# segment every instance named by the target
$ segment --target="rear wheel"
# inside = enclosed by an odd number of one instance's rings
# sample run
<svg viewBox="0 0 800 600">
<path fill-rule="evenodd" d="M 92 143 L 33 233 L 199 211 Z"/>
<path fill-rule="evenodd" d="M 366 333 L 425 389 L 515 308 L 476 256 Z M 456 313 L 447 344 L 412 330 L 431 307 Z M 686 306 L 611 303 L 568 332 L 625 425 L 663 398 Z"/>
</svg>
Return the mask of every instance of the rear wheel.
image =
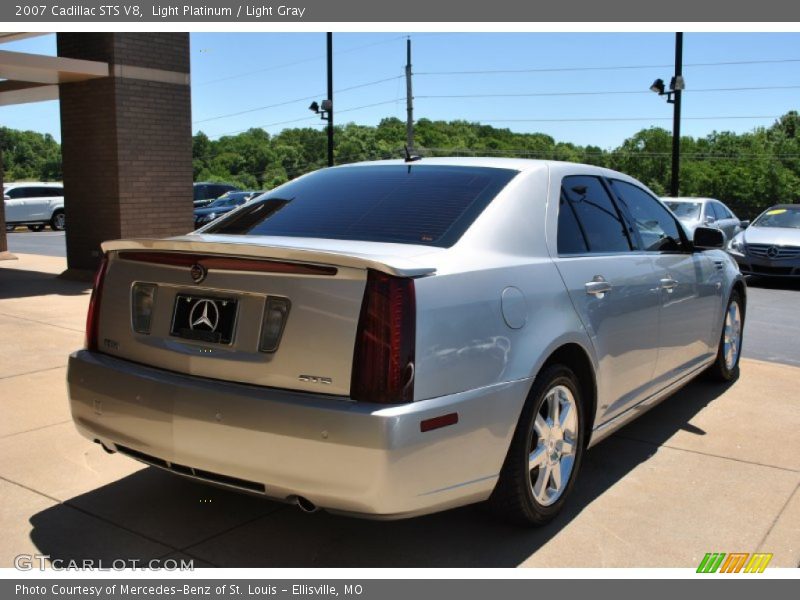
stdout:
<svg viewBox="0 0 800 600">
<path fill-rule="evenodd" d="M 490 507 L 501 516 L 515 523 L 530 525 L 542 525 L 553 519 L 561 509 L 573 485 L 580 466 L 584 448 L 583 422 L 584 416 L 577 378 L 568 367 L 555 365 L 547 368 L 538 375 L 524 407 L 497 485 L 489 501 Z"/>
<path fill-rule="evenodd" d="M 43 230 L 45 226 L 44 224 L 36 224 L 32 225 L 27 225 L 27 227 L 30 231 L 39 232 Z"/>
<path fill-rule="evenodd" d="M 744 307 L 740 292 L 733 290 L 725 312 L 722 332 L 720 338 L 716 360 L 708 370 L 708 374 L 714 379 L 727 382 L 735 380 L 739 374 L 739 361 L 741 349 L 744 320 Z"/>
<path fill-rule="evenodd" d="M 50 226 L 53 231 L 61 231 L 65 229 L 65 214 L 63 210 L 56 210 L 53 215 L 50 222 Z"/>
<path fill-rule="evenodd" d="M 16 226 L 13 224 L 9 224 L 7 223 L 5 227 L 7 232 L 12 232 L 15 230 Z"/>
</svg>

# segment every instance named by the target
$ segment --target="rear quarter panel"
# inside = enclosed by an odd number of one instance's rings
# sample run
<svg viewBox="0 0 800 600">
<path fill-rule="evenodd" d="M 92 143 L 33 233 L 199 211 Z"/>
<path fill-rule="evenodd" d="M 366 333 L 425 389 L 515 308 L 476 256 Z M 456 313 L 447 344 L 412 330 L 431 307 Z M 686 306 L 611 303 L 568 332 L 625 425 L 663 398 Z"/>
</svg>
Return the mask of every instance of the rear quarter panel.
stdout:
<svg viewBox="0 0 800 600">
<path fill-rule="evenodd" d="M 437 274 L 416 280 L 417 310 L 417 368 L 415 384 L 415 399 L 420 400 L 506 382 L 533 378 L 550 353 L 563 343 L 579 343 L 589 354 L 590 344 L 570 301 L 565 287 L 547 252 L 545 240 L 545 226 L 548 185 L 547 168 L 518 175 L 484 212 L 456 245 L 437 257 Z M 524 298 L 524 325 L 518 329 L 510 327 L 503 315 L 501 295 L 509 287 L 518 289 Z M 520 411 L 524 396 L 513 410 Z"/>
</svg>

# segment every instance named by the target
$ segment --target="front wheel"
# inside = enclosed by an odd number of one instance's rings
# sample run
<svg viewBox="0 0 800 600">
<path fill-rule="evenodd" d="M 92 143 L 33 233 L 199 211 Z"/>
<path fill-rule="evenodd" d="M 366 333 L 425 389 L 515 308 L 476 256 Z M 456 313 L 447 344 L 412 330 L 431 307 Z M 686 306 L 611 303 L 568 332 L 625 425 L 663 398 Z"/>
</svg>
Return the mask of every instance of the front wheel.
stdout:
<svg viewBox="0 0 800 600">
<path fill-rule="evenodd" d="M 739 292 L 734 290 L 731 295 L 725 312 L 722 332 L 720 338 L 716 360 L 708 370 L 708 374 L 714 379 L 725 382 L 733 381 L 739 377 L 739 361 L 743 336 L 744 314 L 744 306 L 742 298 Z"/>
<path fill-rule="evenodd" d="M 561 509 L 574 483 L 584 453 L 584 415 L 577 378 L 568 367 L 555 365 L 547 368 L 538 375 L 525 404 L 496 487 L 489 501 L 490 507 L 501 516 L 515 523 L 527 525 L 542 525 L 553 519 Z"/>
<path fill-rule="evenodd" d="M 16 226 L 13 224 L 9 224 L 7 223 L 5 227 L 6 227 L 6 232 L 12 232 L 15 230 Z"/>
<path fill-rule="evenodd" d="M 57 210 L 53 215 L 50 222 L 50 226 L 53 231 L 63 231 L 65 228 L 65 214 L 63 210 Z"/>
</svg>

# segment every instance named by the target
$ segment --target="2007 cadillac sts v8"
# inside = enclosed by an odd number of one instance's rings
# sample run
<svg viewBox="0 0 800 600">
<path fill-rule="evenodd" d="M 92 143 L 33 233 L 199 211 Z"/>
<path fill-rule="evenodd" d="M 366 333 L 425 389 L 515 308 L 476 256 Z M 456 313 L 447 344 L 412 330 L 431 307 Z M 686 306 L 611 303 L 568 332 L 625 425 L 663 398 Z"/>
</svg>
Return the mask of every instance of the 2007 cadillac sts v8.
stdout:
<svg viewBox="0 0 800 600">
<path fill-rule="evenodd" d="M 513 159 L 441 158 L 358 164 L 315 171 L 272 190 L 192 234 L 166 239 L 140 239 L 105 242 L 88 314 L 86 349 L 70 356 L 68 377 L 73 419 L 82 434 L 107 448 L 178 474 L 316 509 L 377 518 L 402 518 L 482 501 L 515 522 L 541 524 L 554 517 L 566 500 L 587 449 L 704 371 L 722 381 L 737 377 L 747 290 L 733 260 L 723 251 L 720 231 L 698 227 L 691 238 L 653 193 L 629 176 L 593 166 Z"/>
</svg>

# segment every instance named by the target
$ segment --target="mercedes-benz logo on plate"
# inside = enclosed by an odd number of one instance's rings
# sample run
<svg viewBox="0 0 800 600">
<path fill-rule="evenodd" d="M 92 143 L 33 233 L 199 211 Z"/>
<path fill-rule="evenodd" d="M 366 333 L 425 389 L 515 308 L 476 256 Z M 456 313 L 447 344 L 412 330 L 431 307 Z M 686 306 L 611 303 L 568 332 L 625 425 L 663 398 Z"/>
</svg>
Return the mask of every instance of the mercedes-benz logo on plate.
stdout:
<svg viewBox="0 0 800 600">
<path fill-rule="evenodd" d="M 207 269 L 200 264 L 196 263 L 190 269 L 190 275 L 192 279 L 195 283 L 200 283 L 206 278 L 207 274 Z"/>
<path fill-rule="evenodd" d="M 197 330 L 213 332 L 217 329 L 219 322 L 219 310 L 214 301 L 207 299 L 201 299 L 195 303 L 190 312 L 189 317 L 189 326 L 191 330 Z"/>
<path fill-rule="evenodd" d="M 767 249 L 766 253 L 769 258 L 773 258 L 773 259 L 777 257 L 779 253 L 779 249 L 775 246 L 771 246 Z"/>
</svg>

